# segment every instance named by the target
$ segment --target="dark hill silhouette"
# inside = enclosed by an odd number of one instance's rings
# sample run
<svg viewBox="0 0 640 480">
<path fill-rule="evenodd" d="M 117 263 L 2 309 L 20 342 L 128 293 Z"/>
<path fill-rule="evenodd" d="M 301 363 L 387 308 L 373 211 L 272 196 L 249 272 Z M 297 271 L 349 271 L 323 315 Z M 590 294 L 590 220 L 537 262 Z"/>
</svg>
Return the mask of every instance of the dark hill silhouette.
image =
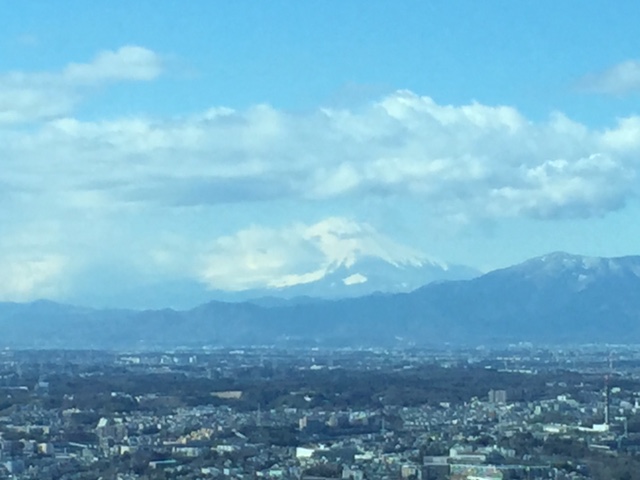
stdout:
<svg viewBox="0 0 640 480">
<path fill-rule="evenodd" d="M 507 343 L 525 341 L 548 343 L 579 343 L 602 342 L 629 343 L 640 341 L 640 257 L 596 258 L 560 253 L 551 253 L 508 268 L 496 270 L 471 280 L 432 283 L 409 293 L 369 295 L 357 298 L 334 300 L 277 301 L 273 299 L 233 303 L 211 302 L 190 310 L 95 310 L 42 301 L 25 304 L 8 303 L 0 304 L 1 346 L 17 347 L 127 349 L 132 348 L 172 348 L 181 346 L 224 345 L 231 346 L 277 344 L 289 345 L 378 346 L 440 344 L 444 342 L 466 344 Z"/>
</svg>

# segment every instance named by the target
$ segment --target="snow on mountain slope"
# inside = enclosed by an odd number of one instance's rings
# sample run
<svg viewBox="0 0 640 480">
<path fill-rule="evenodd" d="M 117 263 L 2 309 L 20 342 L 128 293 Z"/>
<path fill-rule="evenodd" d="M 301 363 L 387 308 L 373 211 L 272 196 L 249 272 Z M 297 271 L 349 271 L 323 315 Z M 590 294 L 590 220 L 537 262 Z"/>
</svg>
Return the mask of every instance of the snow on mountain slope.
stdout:
<svg viewBox="0 0 640 480">
<path fill-rule="evenodd" d="M 435 280 L 471 278 L 479 273 L 471 268 L 452 266 L 430 258 L 422 252 L 382 233 L 370 225 L 341 217 L 332 217 L 310 225 L 299 224 L 279 229 L 254 227 L 216 241 L 205 259 L 201 277 L 202 283 L 208 287 L 215 298 L 237 298 L 244 299 L 262 295 L 291 297 L 300 295 L 331 298 L 362 295 L 378 291 L 385 292 L 409 291 Z"/>
</svg>

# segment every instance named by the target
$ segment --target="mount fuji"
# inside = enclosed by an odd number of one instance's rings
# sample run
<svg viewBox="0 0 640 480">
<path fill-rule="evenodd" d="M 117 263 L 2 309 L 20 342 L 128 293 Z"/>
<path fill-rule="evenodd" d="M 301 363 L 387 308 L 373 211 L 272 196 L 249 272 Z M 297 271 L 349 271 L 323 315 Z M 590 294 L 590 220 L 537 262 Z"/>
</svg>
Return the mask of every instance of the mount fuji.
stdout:
<svg viewBox="0 0 640 480">
<path fill-rule="evenodd" d="M 390 237 L 368 224 L 341 217 L 331 217 L 312 224 L 298 224 L 277 229 L 253 227 L 214 240 L 206 251 L 191 255 L 177 275 L 171 278 L 154 277 L 135 283 L 111 284 L 108 290 L 85 289 L 73 298 L 54 299 L 67 303 L 98 307 L 134 308 L 139 309 L 168 307 L 186 309 L 211 301 L 241 302 L 249 300 L 257 304 L 273 306 L 358 297 L 375 293 L 406 293 L 436 281 L 466 280 L 479 276 L 481 272 L 466 266 L 446 263 L 433 259 L 422 251 Z"/>
<path fill-rule="evenodd" d="M 578 344 L 603 343 L 638 344 L 640 338 L 640 257 L 599 258 L 559 253 L 552 253 L 467 280 L 434 282 L 410 292 L 360 296 L 356 298 L 284 300 L 267 299 L 235 302 L 210 301 L 189 309 L 132 310 L 122 309 L 93 309 L 42 301 L 24 304 L 0 303 L 0 322 L 4 331 L 0 346 L 15 348 L 53 348 L 146 349 L 213 346 L 279 345 L 290 346 L 341 346 L 476 345 L 505 345 L 524 341 L 540 344 Z M 345 287 L 366 285 L 369 281 L 349 282 L 377 269 L 404 267 L 366 258 L 347 264 L 337 264 L 323 277 L 305 284 L 308 288 L 340 282 Z M 434 265 L 425 262 L 412 268 L 428 271 Z"/>
<path fill-rule="evenodd" d="M 482 274 L 478 270 L 462 265 L 451 265 L 422 257 L 396 261 L 372 255 L 364 255 L 352 261 L 335 262 L 322 269 L 312 281 L 232 292 L 216 290 L 210 292 L 211 298 L 224 301 L 242 301 L 253 300 L 258 304 L 304 303 L 317 299 L 336 299 L 357 297 L 377 293 L 407 293 L 433 282 L 472 279 Z"/>
</svg>

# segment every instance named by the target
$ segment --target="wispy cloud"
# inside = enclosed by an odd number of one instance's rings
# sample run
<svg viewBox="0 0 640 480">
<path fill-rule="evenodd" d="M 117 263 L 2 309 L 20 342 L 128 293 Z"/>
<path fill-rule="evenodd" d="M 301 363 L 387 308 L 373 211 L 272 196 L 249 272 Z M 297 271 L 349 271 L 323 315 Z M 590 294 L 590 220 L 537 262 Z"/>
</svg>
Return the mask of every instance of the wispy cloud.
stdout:
<svg viewBox="0 0 640 480">
<path fill-rule="evenodd" d="M 122 81 L 149 81 L 158 77 L 163 69 L 161 58 L 155 52 L 139 46 L 124 46 L 115 51 L 101 51 L 90 63 L 73 63 L 67 66 L 61 74 L 62 81 L 71 85 L 100 84 L 105 82 Z"/>
<path fill-rule="evenodd" d="M 160 56 L 151 50 L 136 46 L 124 46 L 117 50 L 101 52 L 88 63 L 72 63 L 59 72 L 39 72 L 35 73 L 11 72 L 0 75 L 0 124 L 20 123 L 54 118 L 71 113 L 73 109 L 88 93 L 87 89 L 110 83 L 122 81 L 149 81 L 160 75 L 163 69 L 163 62 Z"/>
<path fill-rule="evenodd" d="M 585 91 L 589 92 L 613 95 L 623 95 L 640 92 L 640 60 L 629 60 L 613 66 L 603 71 L 590 74 L 581 79 L 578 83 L 579 88 Z"/>
<path fill-rule="evenodd" d="M 40 45 L 40 40 L 37 35 L 32 34 L 28 33 L 24 33 L 16 37 L 16 42 L 20 45 L 27 47 L 35 47 Z"/>
</svg>

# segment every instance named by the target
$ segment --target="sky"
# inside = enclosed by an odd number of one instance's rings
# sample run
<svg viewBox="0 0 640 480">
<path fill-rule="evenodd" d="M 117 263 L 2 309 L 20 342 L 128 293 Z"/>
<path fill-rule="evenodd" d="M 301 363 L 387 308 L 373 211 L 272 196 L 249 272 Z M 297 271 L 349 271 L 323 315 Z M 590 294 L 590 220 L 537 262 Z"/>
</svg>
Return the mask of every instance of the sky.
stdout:
<svg viewBox="0 0 640 480">
<path fill-rule="evenodd" d="M 275 1 L 265 2 L 76 0 L 15 2 L 0 0 L 0 293 L 0 301 L 29 301 L 42 298 L 98 306 L 132 305 L 142 290 L 157 289 L 167 307 L 175 304 L 178 289 L 239 290 L 305 282 L 329 266 L 362 255 L 377 255 L 401 263 L 419 257 L 488 271 L 553 251 L 599 256 L 640 255 L 640 37 L 637 33 L 640 3 L 529 1 Z"/>
</svg>

